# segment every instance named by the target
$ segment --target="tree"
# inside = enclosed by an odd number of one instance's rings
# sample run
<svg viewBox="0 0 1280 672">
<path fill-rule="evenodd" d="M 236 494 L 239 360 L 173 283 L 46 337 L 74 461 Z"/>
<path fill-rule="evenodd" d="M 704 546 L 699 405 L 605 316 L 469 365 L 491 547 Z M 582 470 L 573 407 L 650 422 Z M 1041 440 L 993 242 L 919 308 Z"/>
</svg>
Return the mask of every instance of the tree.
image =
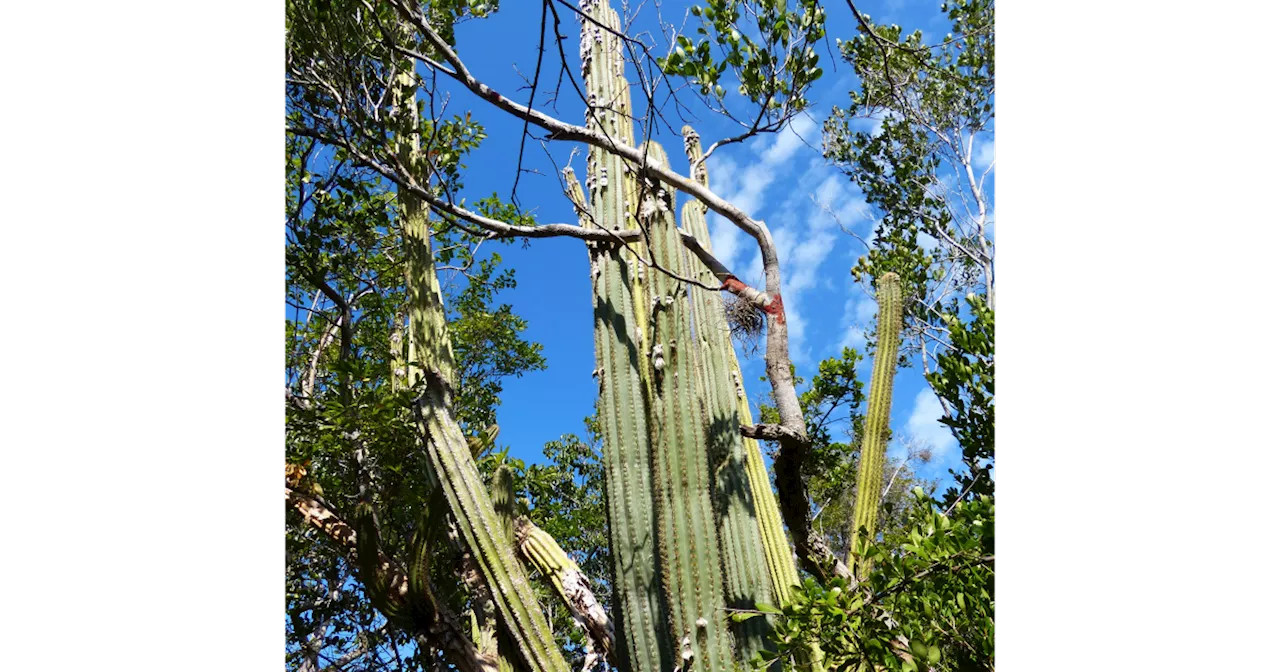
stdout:
<svg viewBox="0 0 1280 672">
<path fill-rule="evenodd" d="M 362 615 L 344 641 L 307 621 L 292 626 L 302 664 L 317 666 L 318 651 L 340 646 L 357 652 L 374 632 L 390 632 L 372 648 L 396 658 L 413 641 L 419 667 L 446 664 L 465 670 L 515 669 L 568 670 L 563 641 L 548 625 L 528 575 L 542 573 L 589 634 L 585 662 L 603 654 L 618 668 L 726 670 L 766 654 L 768 622 L 756 609 L 790 605 L 798 578 L 790 549 L 779 535 L 785 518 L 800 566 L 822 581 L 850 580 L 853 575 L 812 524 L 806 465 L 814 444 L 792 373 L 778 251 L 767 226 L 709 189 L 704 160 L 719 147 L 777 129 L 809 105 L 804 93 L 821 74 L 813 46 L 825 36 L 825 11 L 816 3 L 712 1 L 697 10 L 699 43 L 678 35 L 666 56 L 625 31 L 608 2 L 589 0 L 580 11 L 560 0 L 543 0 L 539 59 L 527 103 L 505 95 L 472 74 L 454 40 L 453 25 L 495 12 L 497 3 L 455 0 L 422 4 L 405 0 L 289 0 L 287 78 L 291 159 L 289 218 L 292 294 L 324 298 L 309 310 L 328 316 L 325 326 L 291 326 L 298 372 L 290 375 L 290 457 L 285 488 L 300 546 L 324 546 L 323 553 L 298 552 L 292 568 L 329 592 L 354 588 L 364 612 L 386 618 L 380 630 Z M 585 580 L 571 596 L 558 569 L 581 570 L 553 535 L 524 535 L 540 514 L 518 518 L 519 492 L 535 507 L 590 493 L 590 482 L 545 489 L 540 471 L 503 463 L 491 422 L 502 378 L 541 365 L 536 346 L 519 339 L 520 320 L 493 298 L 513 281 L 477 253 L 490 240 L 574 237 L 586 242 L 594 288 L 603 500 L 607 520 L 610 554 L 576 553 L 585 567 L 601 556 L 612 560 L 610 576 L 592 585 L 607 589 L 619 627 L 616 643 Z M 544 132 L 543 143 L 584 143 L 589 149 L 586 189 L 568 172 L 564 188 L 579 214 L 577 223 L 545 223 L 496 196 L 465 204 L 463 159 L 485 136 L 472 114 L 445 114 L 451 92 L 466 93 L 476 105 Z M 696 131 L 685 128 L 688 175 L 677 172 L 650 134 L 663 119 L 659 93 L 677 94 L 671 78 L 688 80 L 711 109 L 742 120 L 743 131 L 702 149 Z M 770 422 L 751 423 L 718 295 L 723 290 L 754 310 L 766 333 L 765 367 L 777 412 Z M 703 217 L 714 210 L 755 239 L 763 259 L 764 287 L 749 287 L 713 255 Z M 586 124 L 571 124 L 535 104 L 544 53 L 551 53 L 587 108 Z M 558 28 L 570 12 L 582 25 L 582 87 L 577 83 Z M 776 494 L 769 486 L 755 440 L 776 441 Z M 307 161 L 313 150 L 336 166 L 315 190 Z M 625 53 L 640 81 L 643 105 L 632 108 Z M 443 286 L 437 272 L 451 267 L 469 280 L 460 290 Z M 799 662 L 822 670 L 821 649 L 811 640 Z M 741 84 L 732 103 L 719 79 L 730 69 Z M 551 450 L 554 456 L 581 451 L 572 440 Z M 675 191 L 690 197 L 675 224 Z M 554 516 L 541 521 L 554 530 L 564 527 Z"/>
<path fill-rule="evenodd" d="M 844 170 L 881 215 L 874 240 L 853 270 L 855 279 L 867 282 L 885 272 L 896 272 L 907 292 L 905 356 L 915 354 L 944 407 L 943 423 L 952 429 L 964 452 L 966 474 L 960 475 L 962 492 L 991 494 L 990 463 L 993 456 L 994 360 L 991 344 L 995 304 L 993 185 L 989 181 L 995 166 L 991 153 L 994 124 L 994 9 L 991 0 L 962 0 L 941 4 L 954 30 L 938 45 L 925 45 L 919 30 L 903 38 L 901 26 L 873 25 L 870 16 L 856 12 L 860 34 L 840 44 L 841 56 L 853 66 L 861 81 L 847 109 L 836 108 L 825 125 L 824 154 Z M 857 130 L 853 119 L 877 119 L 878 129 Z"/>
</svg>

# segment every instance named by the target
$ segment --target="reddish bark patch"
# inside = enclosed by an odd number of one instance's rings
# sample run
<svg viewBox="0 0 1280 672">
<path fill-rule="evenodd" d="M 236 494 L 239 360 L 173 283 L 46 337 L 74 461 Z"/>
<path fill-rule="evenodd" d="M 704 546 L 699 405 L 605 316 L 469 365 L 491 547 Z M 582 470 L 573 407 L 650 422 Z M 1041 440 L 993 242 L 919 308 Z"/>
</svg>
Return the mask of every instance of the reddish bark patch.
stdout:
<svg viewBox="0 0 1280 672">
<path fill-rule="evenodd" d="M 778 324 L 786 324 L 785 313 L 782 298 L 780 293 L 775 293 L 771 298 L 770 303 L 761 309 L 767 314 L 772 315 L 776 318 Z"/>
<path fill-rule="evenodd" d="M 741 294 L 743 289 L 744 289 L 748 286 L 732 275 L 728 275 L 722 285 L 722 289 L 729 291 L 735 294 Z"/>
</svg>

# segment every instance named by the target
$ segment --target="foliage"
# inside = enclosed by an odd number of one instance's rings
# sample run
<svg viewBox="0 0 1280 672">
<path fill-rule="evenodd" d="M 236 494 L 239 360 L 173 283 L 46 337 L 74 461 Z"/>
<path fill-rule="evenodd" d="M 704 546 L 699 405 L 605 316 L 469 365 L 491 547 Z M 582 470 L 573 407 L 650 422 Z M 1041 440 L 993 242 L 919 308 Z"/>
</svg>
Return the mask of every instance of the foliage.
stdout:
<svg viewBox="0 0 1280 672">
<path fill-rule="evenodd" d="M 393 387 L 392 370 L 400 353 L 393 345 L 397 326 L 403 327 L 404 265 L 397 232 L 394 193 L 386 181 L 312 141 L 292 134 L 287 137 L 286 186 L 286 300 L 291 309 L 286 324 L 286 461 L 306 467 L 309 484 L 350 516 L 354 510 L 341 504 L 358 491 L 351 436 L 365 448 L 384 548 L 394 555 L 404 553 L 420 512 L 429 505 L 431 487 L 421 465 L 421 437 L 407 410 L 416 390 Z M 454 228 L 437 232 L 443 258 L 460 270 L 448 298 L 451 331 L 462 385 L 456 399 L 459 419 L 474 432 L 492 423 L 504 378 L 545 367 L 540 345 L 522 337 L 526 324 L 509 305 L 497 303 L 501 291 L 515 287 L 514 271 L 501 268 L 499 254 L 479 255 L 476 237 Z M 394 661 L 413 646 L 411 637 L 389 626 L 373 608 L 347 560 L 309 527 L 290 524 L 285 531 L 288 542 L 287 659 L 296 663 L 311 654 L 322 661 L 359 653 L 374 660 Z M 457 611 L 465 610 L 468 598 L 451 569 L 453 549 L 440 548 L 441 562 L 432 563 L 439 595 Z M 340 309 L 319 287 L 331 288 L 351 309 L 349 346 L 344 357 Z M 455 147 L 460 159 L 481 133 L 457 134 Z M 410 670 L 431 662 L 416 659 L 399 661 Z"/>
<path fill-rule="evenodd" d="M 994 123 L 994 9 L 991 0 L 964 0 L 941 5 L 953 28 L 940 46 L 925 45 L 919 30 L 903 38 L 901 27 L 876 25 L 865 15 L 858 36 L 840 45 L 841 53 L 860 76 L 860 89 L 851 92 L 851 106 L 836 110 L 825 126 L 824 153 L 844 170 L 881 216 L 875 239 L 853 269 L 854 279 L 866 281 L 890 270 L 900 275 L 907 300 L 904 358 L 919 353 L 927 379 L 945 408 L 941 422 L 950 428 L 964 452 L 965 471 L 956 475 L 960 487 L 948 496 L 992 494 L 994 399 L 994 254 L 992 192 L 986 180 L 995 163 L 984 167 L 975 155 L 975 146 L 990 141 Z M 858 130 L 853 121 L 859 117 L 876 119 L 878 127 Z"/>
<path fill-rule="evenodd" d="M 704 96 L 712 95 L 722 101 L 726 90 L 718 82 L 728 68 L 739 83 L 738 92 L 761 110 L 761 118 L 785 119 L 809 107 L 805 92 L 823 73 L 817 65 L 818 55 L 813 48 L 825 35 L 825 11 L 816 0 L 801 0 L 793 11 L 786 2 L 739 0 L 708 0 L 705 7 L 694 5 L 689 11 L 702 22 L 696 29 L 697 41 L 678 34 L 672 52 L 658 60 L 665 73 L 686 77 L 696 84 Z M 721 58 L 712 55 L 713 42 Z"/>
<path fill-rule="evenodd" d="M 801 669 L 798 664 L 808 653 L 808 642 L 818 640 L 830 669 L 853 670 L 864 664 L 876 669 L 910 672 L 927 669 L 937 671 L 994 669 L 994 500 L 985 496 L 957 504 L 947 513 L 917 487 L 904 543 L 864 541 L 857 552 L 875 562 L 867 581 L 854 585 L 837 578 L 824 587 L 810 577 L 796 590 L 794 600 L 780 610 L 774 634 L 779 659 L 787 662 L 785 669 Z"/>
<path fill-rule="evenodd" d="M 466 393 L 455 400 L 455 413 L 465 430 L 476 432 L 495 423 L 503 379 L 546 368 L 541 344 L 526 341 L 519 336 L 527 327 L 527 321 L 515 314 L 509 304 L 494 304 L 498 291 L 515 288 L 514 269 L 498 270 L 503 259 L 495 252 L 479 263 L 450 304 L 449 331 L 458 368 L 459 388 Z"/>
<path fill-rule="evenodd" d="M 951 412 L 939 420 L 951 429 L 963 452 L 965 471 L 960 473 L 952 472 L 958 484 L 946 494 L 947 499 L 953 501 L 966 493 L 968 497 L 994 494 L 994 485 L 991 475 L 994 456 L 994 367 L 994 313 L 980 296 L 970 294 L 965 300 L 972 319 L 966 322 L 953 317 L 948 322 L 952 348 L 938 355 L 936 370 L 926 375 L 927 380 Z"/>
</svg>

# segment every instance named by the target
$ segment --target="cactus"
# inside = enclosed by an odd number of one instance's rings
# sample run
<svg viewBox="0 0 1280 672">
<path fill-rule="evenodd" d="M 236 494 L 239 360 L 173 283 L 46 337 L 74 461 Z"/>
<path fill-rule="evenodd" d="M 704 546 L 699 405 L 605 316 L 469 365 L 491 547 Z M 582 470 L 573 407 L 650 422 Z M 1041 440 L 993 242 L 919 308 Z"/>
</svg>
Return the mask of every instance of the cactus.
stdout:
<svg viewBox="0 0 1280 672">
<path fill-rule="evenodd" d="M 491 488 L 491 495 L 501 528 L 501 537 L 505 543 L 514 547 L 515 541 L 515 524 L 517 512 L 517 503 L 515 498 L 513 473 L 510 467 L 505 463 L 498 466 L 494 472 Z M 512 672 L 517 668 L 513 661 L 514 645 L 505 631 L 496 632 L 495 652 L 497 657 L 499 672 Z M 496 437 L 496 425 L 495 430 L 490 436 Z"/>
<path fill-rule="evenodd" d="M 654 391 L 650 429 L 651 444 L 655 452 L 654 467 L 655 499 L 659 516 L 659 535 L 662 568 L 672 632 L 680 641 L 682 663 L 693 669 L 715 671 L 732 669 L 732 646 L 727 627 L 717 520 L 711 500 L 707 436 L 698 407 L 698 380 L 693 343 L 690 334 L 688 285 L 661 272 L 650 271 L 646 278 L 653 343 L 652 360 Z M 670 193 L 647 180 L 639 207 L 648 229 L 653 262 L 672 271 L 682 270 L 684 250 L 675 225 Z M 667 156 L 658 143 L 649 142 L 644 149 L 654 163 L 666 168 Z"/>
<path fill-rule="evenodd" d="M 889 414 L 892 397 L 893 379 L 896 371 L 902 320 L 902 292 L 898 275 L 891 273 L 882 274 L 876 284 L 876 291 L 879 308 L 877 319 L 877 339 L 856 484 L 856 500 L 850 535 L 851 543 L 849 565 L 857 564 L 855 575 L 864 579 L 871 566 L 856 557 L 857 541 L 862 533 L 874 538 L 880 504 L 886 443 L 889 430 Z"/>
<path fill-rule="evenodd" d="M 524 559 L 539 570 L 547 579 L 568 608 L 573 617 L 589 635 L 594 650 L 583 669 L 592 669 L 591 656 L 601 654 L 611 664 L 616 666 L 614 625 L 592 592 L 587 577 L 552 537 L 526 517 L 522 516 L 515 521 L 514 532 L 516 546 Z"/>
<path fill-rule="evenodd" d="M 569 192 L 582 226 L 618 230 L 645 228 L 644 242 L 589 244 L 595 308 L 599 401 L 611 541 L 615 563 L 615 605 L 621 637 L 619 668 L 636 672 L 680 668 L 707 671 L 730 670 L 748 661 L 765 647 L 766 619 L 749 619 L 730 632 L 725 610 L 776 602 L 775 594 L 787 594 L 799 581 L 757 444 L 740 439 L 738 427 L 747 405 L 733 376 L 739 376 L 719 296 L 701 289 L 691 298 L 687 284 L 650 265 L 684 276 L 697 273 L 708 283 L 712 275 L 685 251 L 675 220 L 673 196 L 650 178 L 639 179 L 631 165 L 593 146 L 589 151 L 585 193 L 568 169 Z M 619 27 L 617 15 L 603 0 L 587 0 L 582 32 L 583 75 L 588 87 L 587 125 L 628 144 L 634 139 L 620 40 L 608 31 Z M 685 229 L 709 248 L 703 209 L 687 205 L 682 217 Z M 650 142 L 642 148 L 652 164 L 668 165 L 662 146 Z M 707 172 L 700 167 L 693 176 L 705 184 Z M 759 521 L 761 509 L 770 520 Z"/>
<path fill-rule="evenodd" d="M 429 474 L 440 488 L 471 555 L 477 561 L 509 635 L 530 669 L 566 672 L 570 669 L 560 652 L 548 624 L 538 608 L 536 596 L 510 544 L 502 538 L 499 520 L 482 482 L 468 445 L 452 412 L 452 393 L 456 375 L 441 293 L 432 258 L 430 231 L 425 203 L 405 190 L 399 195 L 402 208 L 401 221 L 406 252 L 409 300 L 409 384 L 422 383 L 423 392 L 414 409 L 425 440 Z M 400 104 L 401 133 L 397 137 L 397 146 L 407 165 L 421 164 L 417 134 L 418 121 L 416 105 Z M 413 84 L 407 72 L 400 83 L 407 89 Z"/>
<path fill-rule="evenodd" d="M 625 671 L 672 670 L 676 663 L 671 638 L 662 634 L 667 630 L 657 552 L 648 414 L 650 353 L 640 268 L 634 257 L 616 245 L 589 245 L 595 317 L 595 348 L 600 389 L 599 414 L 603 442 L 601 459 L 605 472 L 611 549 L 614 562 L 615 622 L 623 637 L 618 656 L 619 668 Z M 615 36 L 584 19 L 582 30 L 583 77 L 588 87 L 587 125 L 629 143 L 633 141 L 629 91 L 624 77 L 620 42 Z M 628 205 L 635 202 L 636 187 L 629 168 L 618 157 L 593 147 L 589 152 L 586 196 L 570 171 L 565 171 L 582 226 L 619 229 L 635 228 L 635 221 L 628 216 Z M 582 7 L 594 21 L 616 30 L 620 24 L 616 13 L 604 2 Z"/>
<path fill-rule="evenodd" d="M 747 445 L 738 430 L 741 421 L 735 382 L 732 375 L 737 365 L 722 301 L 716 293 L 700 288 L 693 288 L 692 312 L 699 387 L 698 397 L 703 411 L 702 421 L 707 430 L 713 470 L 711 486 L 721 531 L 722 553 L 725 560 L 724 582 L 729 608 L 752 609 L 759 603 L 773 603 L 788 593 L 795 580 L 785 586 L 771 587 L 771 561 L 779 561 L 767 555 L 762 536 L 763 528 L 758 502 L 772 502 L 773 496 L 765 479 L 763 494 L 752 481 L 747 462 Z M 740 660 L 747 663 L 754 652 L 765 649 L 769 625 L 765 619 L 755 617 L 735 626 Z M 682 228 L 708 250 L 712 252 L 703 203 L 689 201 L 682 208 Z M 698 165 L 692 172 L 699 181 L 707 183 L 706 163 L 696 164 L 702 155 L 699 137 L 689 126 L 683 128 L 686 153 L 691 163 Z M 696 278 L 705 284 L 715 285 L 714 274 L 686 253 L 685 261 L 689 269 L 697 269 Z M 781 520 L 775 504 L 773 509 L 781 533 Z M 790 562 L 790 548 L 784 544 L 781 548 Z M 759 449 L 753 440 L 751 448 L 759 459 Z M 791 561 L 791 575 L 796 574 Z"/>
</svg>

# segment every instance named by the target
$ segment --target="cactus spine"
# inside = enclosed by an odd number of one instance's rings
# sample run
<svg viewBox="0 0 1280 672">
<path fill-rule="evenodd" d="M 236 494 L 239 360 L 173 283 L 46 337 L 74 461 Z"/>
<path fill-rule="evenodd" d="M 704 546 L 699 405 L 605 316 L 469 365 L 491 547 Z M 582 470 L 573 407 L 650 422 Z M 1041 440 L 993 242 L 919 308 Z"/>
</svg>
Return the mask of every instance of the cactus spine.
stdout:
<svg viewBox="0 0 1280 672">
<path fill-rule="evenodd" d="M 893 379 L 896 371 L 902 320 L 902 294 L 899 277 L 892 272 L 881 275 L 876 284 L 878 306 L 876 347 L 856 485 L 856 501 L 850 536 L 851 542 L 849 565 L 857 564 L 856 574 L 860 578 L 865 578 L 869 565 L 859 560 L 854 552 L 859 535 L 864 533 L 870 538 L 874 538 L 880 504 L 886 443 L 889 430 L 889 414 L 892 397 Z"/>
<path fill-rule="evenodd" d="M 774 573 L 762 537 L 761 500 L 772 501 L 773 495 L 764 480 L 765 493 L 759 493 L 751 479 L 747 464 L 747 447 L 738 430 L 740 411 L 732 373 L 737 366 L 723 304 L 717 293 L 693 287 L 692 312 L 699 380 L 699 394 L 713 470 L 711 487 L 721 530 L 722 553 L 725 561 L 724 583 L 729 607 L 735 609 L 754 609 L 757 603 L 772 603 L 789 593 L 771 590 L 770 578 Z M 735 626 L 739 658 L 746 663 L 755 652 L 765 649 L 769 627 L 765 619 L 756 617 Z M 710 252 L 711 248 L 704 204 L 690 200 L 682 207 L 682 227 Z M 702 157 L 699 136 L 687 125 L 683 130 L 686 153 L 692 165 Z M 716 285 L 711 271 L 686 252 L 685 259 L 688 269 L 696 269 L 696 278 L 705 284 Z M 705 184 L 707 180 L 706 164 L 702 162 L 693 172 L 696 179 Z M 791 551 L 784 544 L 783 548 L 789 560 Z M 760 454 L 753 440 L 751 448 Z"/>
</svg>

